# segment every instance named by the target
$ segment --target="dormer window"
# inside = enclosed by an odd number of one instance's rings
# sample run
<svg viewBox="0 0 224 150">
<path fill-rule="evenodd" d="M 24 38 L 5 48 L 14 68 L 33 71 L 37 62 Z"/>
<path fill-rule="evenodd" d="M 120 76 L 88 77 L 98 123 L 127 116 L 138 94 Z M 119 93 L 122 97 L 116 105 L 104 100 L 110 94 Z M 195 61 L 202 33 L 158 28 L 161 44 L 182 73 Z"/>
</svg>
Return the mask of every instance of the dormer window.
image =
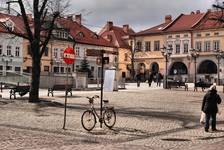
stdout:
<svg viewBox="0 0 224 150">
<path fill-rule="evenodd" d="M 98 39 L 98 36 L 95 32 L 92 37 L 96 39 Z"/>
<path fill-rule="evenodd" d="M 1 17 L 0 22 L 4 24 L 7 29 L 8 30 L 13 31 L 14 29 L 14 23 L 11 19 L 10 21 L 10 18 L 2 18 Z"/>
<path fill-rule="evenodd" d="M 79 32 L 77 35 L 78 37 L 83 38 L 84 37 L 84 33 L 83 32 Z"/>
<path fill-rule="evenodd" d="M 63 39 L 68 39 L 68 33 L 65 31 L 55 31 L 54 36 L 55 34 L 55 37 Z"/>
</svg>

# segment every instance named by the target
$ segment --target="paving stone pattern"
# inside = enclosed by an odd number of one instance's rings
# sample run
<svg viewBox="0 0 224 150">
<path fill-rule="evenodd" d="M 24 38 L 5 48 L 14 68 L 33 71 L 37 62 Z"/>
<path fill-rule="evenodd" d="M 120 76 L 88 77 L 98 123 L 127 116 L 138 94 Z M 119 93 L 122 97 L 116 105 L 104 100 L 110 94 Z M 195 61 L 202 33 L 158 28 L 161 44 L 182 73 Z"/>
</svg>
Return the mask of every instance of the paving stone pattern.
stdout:
<svg viewBox="0 0 224 150">
<path fill-rule="evenodd" d="M 101 130 L 98 123 L 91 133 L 86 131 L 81 126 L 80 118 L 82 114 L 88 107 L 88 101 L 85 97 L 100 93 L 100 91 L 75 91 L 72 97 L 68 97 L 68 102 L 66 130 L 62 130 L 64 109 L 64 92 L 59 92 L 55 93 L 55 97 L 47 97 L 47 90 L 41 90 L 41 98 L 46 101 L 39 104 L 31 104 L 27 102 L 27 96 L 13 100 L 8 100 L 8 91 L 3 91 L 3 99 L 0 100 L 0 149 L 41 149 L 45 150 L 52 149 L 63 149 L 67 150 L 78 149 L 86 150 L 97 149 L 109 149 L 113 150 L 117 149 L 170 150 L 189 150 L 208 149 L 206 150 L 224 149 L 224 100 L 220 107 L 222 114 L 217 116 L 218 124 L 217 123 L 218 132 L 213 132 L 205 133 L 202 126 L 199 122 L 201 103 L 204 92 L 185 91 L 181 89 L 165 90 L 161 88 L 153 87 L 149 87 L 142 85 L 139 89 L 134 85 L 128 89 L 117 92 L 104 92 L 104 98 L 109 100 L 111 105 L 115 107 L 117 114 L 117 121 L 114 128 L 111 131 L 104 126 Z M 219 95 L 224 99 L 220 89 Z M 96 101 L 96 106 L 99 107 L 99 101 Z"/>
</svg>

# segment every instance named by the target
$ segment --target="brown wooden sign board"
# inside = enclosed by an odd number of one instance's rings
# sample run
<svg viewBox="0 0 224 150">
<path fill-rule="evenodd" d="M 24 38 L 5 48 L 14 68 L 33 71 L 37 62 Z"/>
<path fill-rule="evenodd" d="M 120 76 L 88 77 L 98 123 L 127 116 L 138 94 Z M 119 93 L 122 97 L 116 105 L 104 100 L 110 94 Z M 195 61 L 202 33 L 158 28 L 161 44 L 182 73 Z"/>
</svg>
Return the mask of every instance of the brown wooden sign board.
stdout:
<svg viewBox="0 0 224 150">
<path fill-rule="evenodd" d="M 95 56 L 98 57 L 103 55 L 101 54 L 107 54 L 118 55 L 118 52 L 114 51 L 101 50 L 91 49 L 87 49 L 86 51 L 86 55 L 89 56 Z"/>
</svg>

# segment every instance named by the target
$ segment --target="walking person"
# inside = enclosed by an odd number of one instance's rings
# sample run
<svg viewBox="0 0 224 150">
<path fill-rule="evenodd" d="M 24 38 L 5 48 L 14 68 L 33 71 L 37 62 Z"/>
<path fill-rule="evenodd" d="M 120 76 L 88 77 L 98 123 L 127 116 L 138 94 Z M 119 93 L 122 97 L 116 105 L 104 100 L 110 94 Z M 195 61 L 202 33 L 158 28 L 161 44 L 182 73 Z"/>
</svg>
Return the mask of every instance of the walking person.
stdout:
<svg viewBox="0 0 224 150">
<path fill-rule="evenodd" d="M 151 86 L 151 85 L 153 78 L 153 73 L 150 73 L 148 79 L 148 83 L 150 88 Z"/>
<path fill-rule="evenodd" d="M 137 87 L 140 87 L 141 77 L 140 73 L 139 75 L 138 73 L 136 76 L 137 83 Z"/>
<path fill-rule="evenodd" d="M 208 132 L 209 128 L 209 125 L 210 119 L 211 117 L 211 121 L 212 131 L 217 131 L 216 126 L 216 115 L 218 111 L 218 107 L 217 104 L 220 104 L 222 100 L 221 99 L 219 95 L 217 94 L 216 85 L 212 85 L 209 89 L 207 93 L 205 95 L 203 99 L 201 110 L 205 113 L 205 127 L 204 125 L 205 132 Z"/>
<path fill-rule="evenodd" d="M 156 74 L 156 78 L 157 86 L 159 86 L 160 88 L 161 84 L 162 74 L 159 72 Z"/>
</svg>

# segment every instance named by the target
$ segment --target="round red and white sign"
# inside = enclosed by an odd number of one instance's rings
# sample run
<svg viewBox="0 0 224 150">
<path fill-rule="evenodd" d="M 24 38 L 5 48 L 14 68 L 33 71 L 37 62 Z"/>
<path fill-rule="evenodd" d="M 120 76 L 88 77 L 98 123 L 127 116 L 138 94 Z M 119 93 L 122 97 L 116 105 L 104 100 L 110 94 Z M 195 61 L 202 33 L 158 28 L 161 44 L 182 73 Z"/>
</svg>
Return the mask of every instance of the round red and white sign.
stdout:
<svg viewBox="0 0 224 150">
<path fill-rule="evenodd" d="M 63 58 L 65 63 L 68 64 L 73 64 L 75 60 L 75 53 L 73 48 L 69 47 L 64 50 Z"/>
</svg>

